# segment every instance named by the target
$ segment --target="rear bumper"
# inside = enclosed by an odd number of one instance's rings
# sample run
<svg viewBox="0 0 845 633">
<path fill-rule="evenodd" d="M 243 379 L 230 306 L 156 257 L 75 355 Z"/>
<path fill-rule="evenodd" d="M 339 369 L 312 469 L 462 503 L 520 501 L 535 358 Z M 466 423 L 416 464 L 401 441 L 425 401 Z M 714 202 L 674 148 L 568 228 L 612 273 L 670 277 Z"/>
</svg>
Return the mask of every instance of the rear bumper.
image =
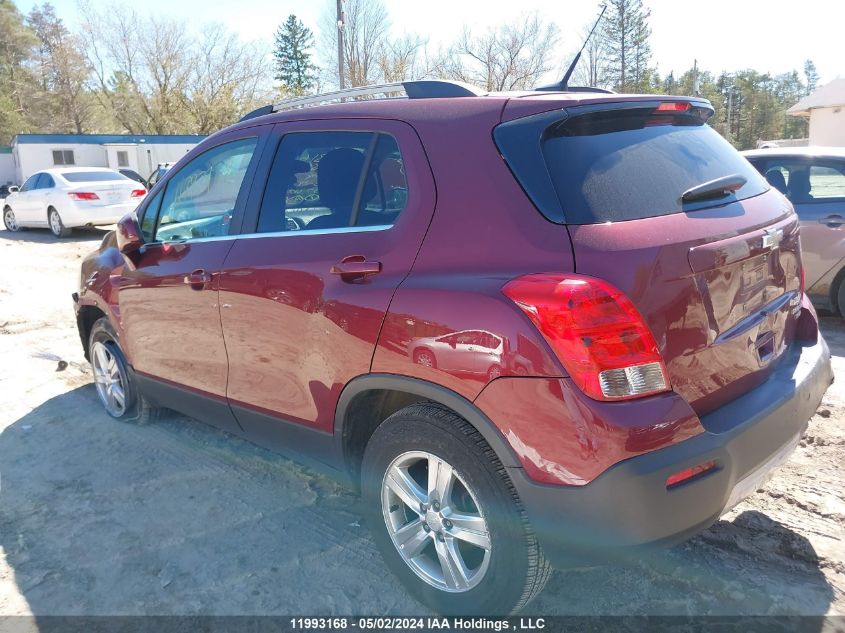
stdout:
<svg viewBox="0 0 845 633">
<path fill-rule="evenodd" d="M 114 224 L 121 218 L 128 213 L 134 210 L 138 205 L 138 201 L 110 205 L 81 207 L 81 205 L 75 205 L 60 212 L 64 225 L 68 227 L 74 227 L 90 225 L 97 226 Z"/>
<path fill-rule="evenodd" d="M 565 565 L 597 554 L 655 544 L 670 544 L 687 539 L 712 524 L 740 498 L 754 491 L 770 471 L 788 458 L 833 379 L 829 349 L 820 335 L 816 343 L 804 346 L 794 345 L 769 379 L 759 387 L 703 418 L 703 425 L 710 430 L 677 444 L 622 461 L 588 484 L 581 486 L 554 486 L 535 483 L 519 468 L 508 469 L 547 556 L 556 564 Z M 716 461 L 717 469 L 672 489 L 666 489 L 666 478 L 679 471 L 710 460 Z"/>
</svg>

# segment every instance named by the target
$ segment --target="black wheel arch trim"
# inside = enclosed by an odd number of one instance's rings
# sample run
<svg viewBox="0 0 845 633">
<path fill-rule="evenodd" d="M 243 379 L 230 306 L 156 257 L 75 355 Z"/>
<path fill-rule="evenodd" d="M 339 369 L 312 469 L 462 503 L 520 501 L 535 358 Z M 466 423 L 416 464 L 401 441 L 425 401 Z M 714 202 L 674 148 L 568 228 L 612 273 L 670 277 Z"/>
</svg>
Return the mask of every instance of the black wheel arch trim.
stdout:
<svg viewBox="0 0 845 633">
<path fill-rule="evenodd" d="M 347 383 L 339 398 L 335 413 L 334 432 L 335 451 L 342 462 L 349 468 L 345 446 L 345 426 L 350 406 L 356 397 L 366 392 L 382 390 L 404 392 L 447 407 L 452 410 L 478 430 L 497 455 L 502 464 L 508 468 L 522 468 L 521 462 L 497 426 L 471 401 L 452 390 L 437 384 L 421 379 L 403 375 L 378 373 L 373 373 L 360 376 Z"/>
</svg>

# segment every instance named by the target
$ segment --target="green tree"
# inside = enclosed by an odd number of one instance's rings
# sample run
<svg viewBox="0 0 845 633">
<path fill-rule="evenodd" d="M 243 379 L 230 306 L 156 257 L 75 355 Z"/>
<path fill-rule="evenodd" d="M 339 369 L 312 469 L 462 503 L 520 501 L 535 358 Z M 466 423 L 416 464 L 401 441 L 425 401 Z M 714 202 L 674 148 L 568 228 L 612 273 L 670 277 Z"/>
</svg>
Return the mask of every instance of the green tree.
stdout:
<svg viewBox="0 0 845 633">
<path fill-rule="evenodd" d="M 805 94 L 809 94 L 815 90 L 817 86 L 819 77 L 816 67 L 813 61 L 809 59 L 807 59 L 804 64 L 805 84 L 806 82 Z"/>
<path fill-rule="evenodd" d="M 651 30 L 647 22 L 652 12 L 643 6 L 642 0 L 609 0 L 608 7 L 599 35 L 602 40 L 607 56 L 607 82 L 621 92 L 652 92 L 656 72 L 649 65 L 651 54 L 650 42 Z"/>
<path fill-rule="evenodd" d="M 35 80 L 28 63 L 32 58 L 37 39 L 14 4 L 8 0 L 0 0 L 0 87 L 0 143 L 8 143 L 15 134 L 29 130 L 27 118 L 30 95 L 35 86 Z"/>
<path fill-rule="evenodd" d="M 273 53 L 276 68 L 275 77 L 281 83 L 283 91 L 291 95 L 298 96 L 308 93 L 315 85 L 317 68 L 311 61 L 311 50 L 314 44 L 314 38 L 312 33 L 295 15 L 291 14 L 284 23 L 279 26 L 275 34 L 275 47 Z"/>
</svg>

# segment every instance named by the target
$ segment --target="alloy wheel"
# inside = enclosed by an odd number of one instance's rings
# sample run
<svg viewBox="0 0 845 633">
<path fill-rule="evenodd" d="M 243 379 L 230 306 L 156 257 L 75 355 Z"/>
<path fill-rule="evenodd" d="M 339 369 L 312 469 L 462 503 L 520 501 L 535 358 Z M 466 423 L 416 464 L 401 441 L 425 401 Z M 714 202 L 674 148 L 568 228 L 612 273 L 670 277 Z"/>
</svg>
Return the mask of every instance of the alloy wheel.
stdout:
<svg viewBox="0 0 845 633">
<path fill-rule="evenodd" d="M 434 367 L 434 361 L 431 355 L 426 351 L 422 351 L 417 354 L 417 363 L 423 366 L 428 367 Z"/>
<path fill-rule="evenodd" d="M 424 582 L 445 592 L 458 593 L 468 591 L 480 583 L 488 570 L 491 552 L 491 539 L 487 523 L 476 496 L 466 483 L 445 460 L 429 452 L 414 451 L 401 454 L 390 464 L 383 478 L 381 499 L 383 516 L 391 539 L 403 560 Z"/>
<path fill-rule="evenodd" d="M 97 341 L 92 345 L 92 365 L 97 392 L 108 413 L 114 417 L 121 417 L 126 412 L 126 379 L 122 372 L 121 367 L 109 346 L 103 342 Z"/>
<path fill-rule="evenodd" d="M 13 210 L 10 208 L 5 210 L 4 215 L 4 222 L 6 227 L 9 231 L 16 232 L 19 227 L 16 220 Z"/>
<path fill-rule="evenodd" d="M 49 221 L 51 229 L 54 235 L 60 236 L 62 232 L 62 225 L 60 217 L 57 211 L 54 210 L 50 212 Z"/>
</svg>

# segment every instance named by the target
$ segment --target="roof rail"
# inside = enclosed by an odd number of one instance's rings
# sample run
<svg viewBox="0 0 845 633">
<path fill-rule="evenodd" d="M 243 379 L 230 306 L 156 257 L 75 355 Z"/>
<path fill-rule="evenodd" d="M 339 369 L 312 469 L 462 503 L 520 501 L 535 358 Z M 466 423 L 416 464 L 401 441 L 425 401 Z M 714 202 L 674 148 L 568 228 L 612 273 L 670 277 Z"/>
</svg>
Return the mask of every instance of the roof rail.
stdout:
<svg viewBox="0 0 845 633">
<path fill-rule="evenodd" d="M 290 98 L 272 105 L 264 106 L 253 111 L 241 118 L 243 121 L 274 112 L 289 110 L 350 99 L 354 100 L 364 97 L 373 97 L 377 95 L 384 95 L 380 98 L 402 98 L 415 99 L 438 98 L 450 98 L 476 96 L 482 96 L 484 92 L 473 86 L 459 82 L 444 80 L 416 80 L 350 88 L 316 95 Z"/>
</svg>

